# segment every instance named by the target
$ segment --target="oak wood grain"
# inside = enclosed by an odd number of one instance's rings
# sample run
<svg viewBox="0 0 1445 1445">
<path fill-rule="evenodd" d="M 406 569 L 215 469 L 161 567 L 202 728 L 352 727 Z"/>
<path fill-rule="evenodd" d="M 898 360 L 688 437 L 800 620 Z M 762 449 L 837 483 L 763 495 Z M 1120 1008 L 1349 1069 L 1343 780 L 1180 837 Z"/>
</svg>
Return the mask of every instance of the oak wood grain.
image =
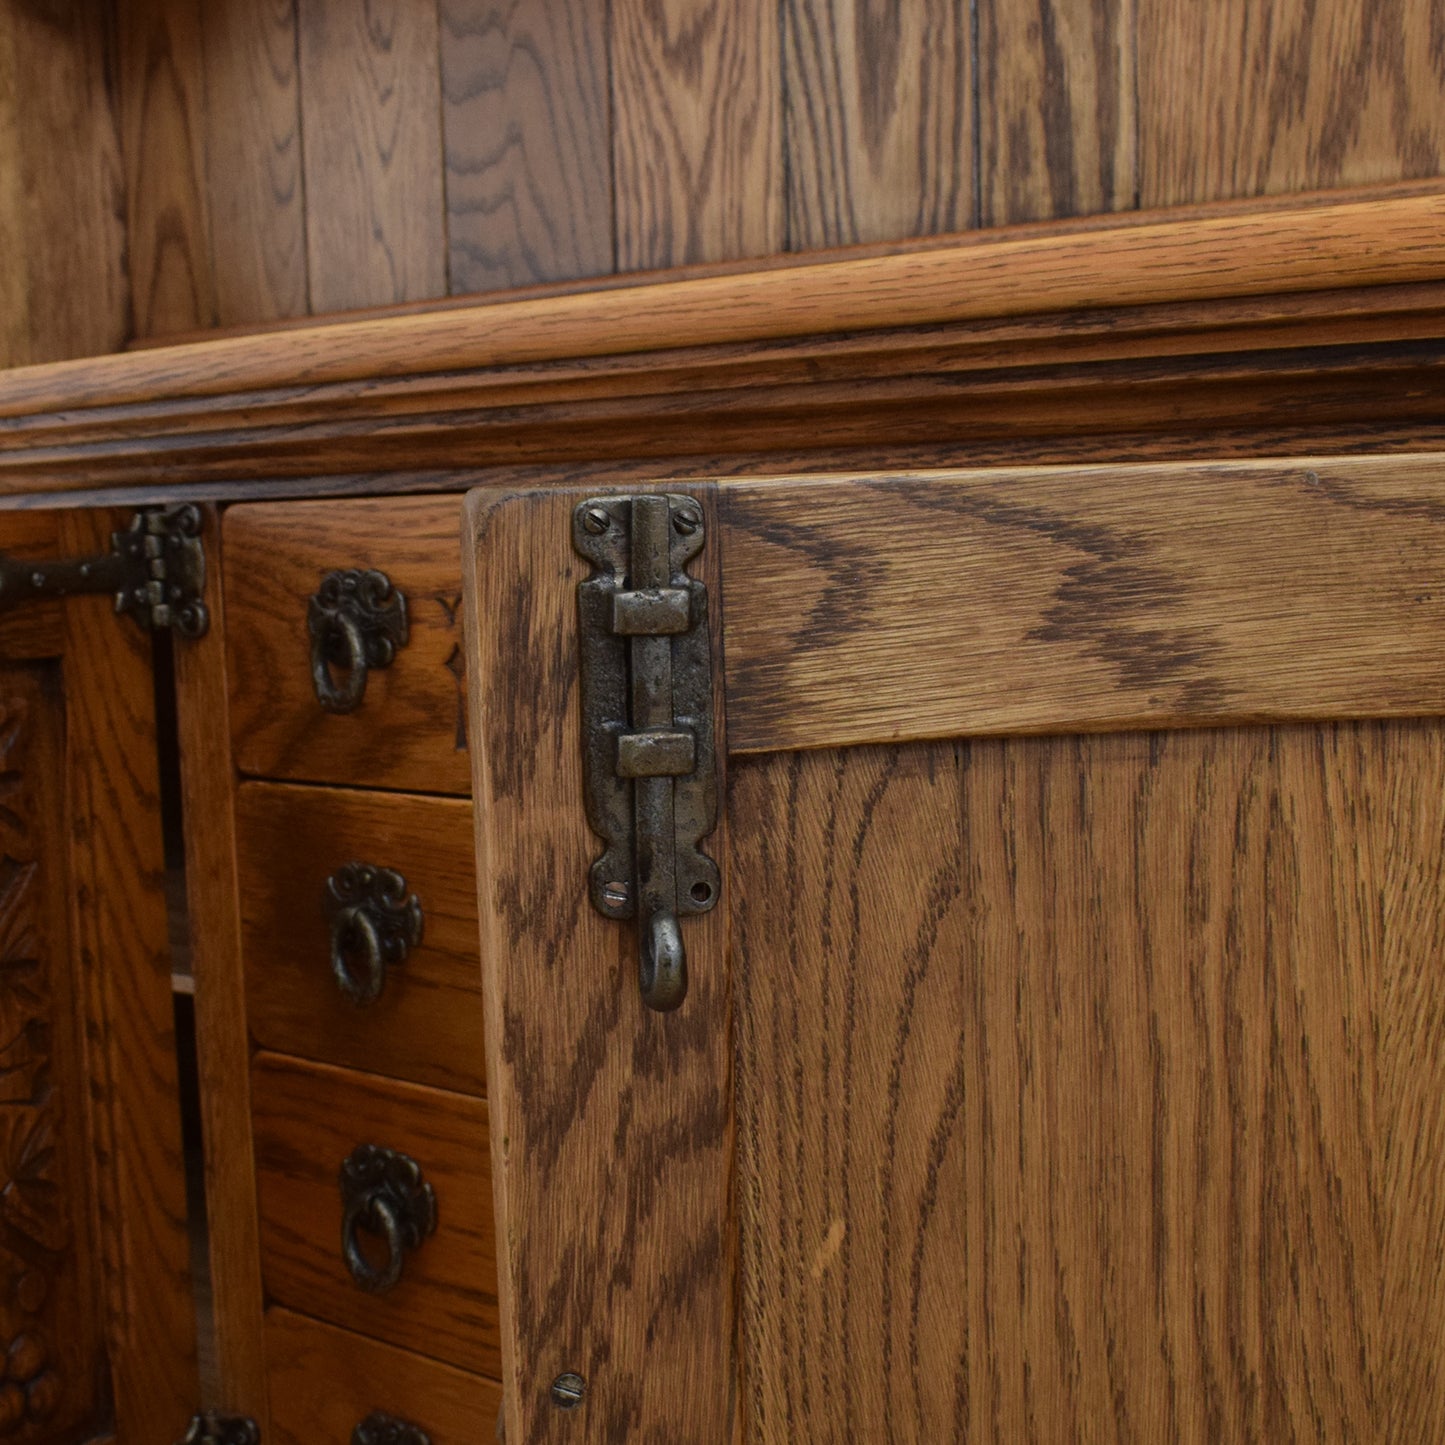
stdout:
<svg viewBox="0 0 1445 1445">
<path fill-rule="evenodd" d="M 447 294 L 436 10 L 434 4 L 411 4 L 404 0 L 298 0 L 299 64 L 306 81 L 301 88 L 309 297 L 316 312 Z"/>
<path fill-rule="evenodd" d="M 470 1093 L 484 1092 L 483 1033 L 471 805 L 460 800 L 247 782 L 238 794 L 239 864 L 250 1030 L 261 1047 Z M 423 936 L 402 964 L 388 968 L 381 997 L 360 1007 L 343 996 L 332 975 L 331 942 L 323 901 L 327 878 L 353 861 L 397 870 L 422 906 Z"/>
<path fill-rule="evenodd" d="M 1432 188 L 1385 199 L 1221 208 L 1203 216 L 1116 217 L 995 237 L 986 233 L 903 251 L 615 289 L 347 322 L 55 364 L 0 375 L 0 419 L 58 408 L 188 401 L 279 387 L 358 383 L 476 368 L 595 356 L 620 357 L 664 350 L 1045 315 L 1052 312 L 1267 297 L 1445 280 L 1445 194 Z"/>
<path fill-rule="evenodd" d="M 314 1445 L 320 1441 L 349 1441 L 356 1426 L 376 1409 L 421 1428 L 432 1445 L 470 1445 L 489 1440 L 502 1398 L 499 1384 L 278 1308 L 267 1316 L 267 1344 L 274 1404 L 273 1433 L 264 1437 L 284 1445 Z"/>
<path fill-rule="evenodd" d="M 197 0 L 137 0 L 117 7 L 122 125 L 126 180 L 128 253 L 134 331 L 146 336 L 190 330 L 216 323 L 207 178 L 206 79 L 202 40 L 202 7 Z"/>
<path fill-rule="evenodd" d="M 242 772 L 258 776 L 464 794 L 471 788 L 466 746 L 460 571 L 457 548 L 461 502 L 455 496 L 357 503 L 341 509 L 324 501 L 236 507 L 225 516 L 223 554 L 233 622 L 228 634 L 236 762 Z M 327 571 L 352 568 L 380 569 L 408 599 L 409 639 L 388 667 L 371 672 L 359 710 L 345 715 L 326 712 L 317 701 L 311 673 L 307 604 Z"/>
<path fill-rule="evenodd" d="M 155 732 L 155 702 L 150 638 L 134 626 L 120 627 L 110 597 L 71 597 L 66 604 L 66 765 L 73 948 L 84 1027 L 88 1123 L 97 1170 L 92 1208 L 99 1227 L 117 1439 L 127 1443 L 178 1438 L 195 1407 L 198 1391 L 194 1310 L 190 1290 L 186 1200 L 179 1110 Z M 103 551 L 125 514 L 67 512 L 57 527 L 63 555 L 84 556 Z"/>
<path fill-rule="evenodd" d="M 786 222 L 782 159 L 779 27 L 777 7 L 763 0 L 690 0 L 662 6 L 651 0 L 615 0 L 611 8 L 611 57 L 616 258 L 619 270 L 643 269 L 774 252 L 785 248 Z"/>
<path fill-rule="evenodd" d="M 486 1100 L 261 1053 L 252 1068 L 252 1093 L 261 1229 L 262 1269 L 269 1301 L 465 1369 L 494 1376 L 499 1372 L 496 1252 L 490 1203 L 488 1116 Z M 437 1232 L 407 1256 L 400 1283 L 384 1295 L 369 1295 L 352 1282 L 341 1249 L 342 1205 L 338 1173 L 356 1146 L 368 1143 L 399 1150 L 415 1159 L 436 1193 Z"/>
<path fill-rule="evenodd" d="M 1135 0 L 983 0 L 978 9 L 978 43 L 980 218 L 983 225 L 1128 209 L 1137 205 L 1136 148 Z M 1192 89 L 1197 80 L 1177 73 L 1169 99 Z"/>
<path fill-rule="evenodd" d="M 243 966 L 236 816 L 237 777 L 231 755 L 230 685 L 226 641 L 230 626 L 218 557 L 219 513 L 207 508 L 203 533 L 209 561 L 205 595 L 211 625 L 206 637 L 176 648 L 174 657 L 177 737 L 182 798 L 188 940 L 193 974 L 197 1069 L 203 1145 L 210 1291 L 218 1397 L 201 1403 L 254 1418 L 264 1433 L 269 1424 L 258 1217 L 250 1109 L 250 1055 Z"/>
<path fill-rule="evenodd" d="M 585 824 L 576 682 L 576 585 L 588 568 L 571 550 L 570 511 L 589 492 L 481 490 L 468 500 L 465 546 L 479 893 L 497 1236 L 503 1242 L 500 1290 L 508 1442 L 662 1438 L 731 1445 L 735 1429 L 734 1256 L 731 1187 L 730 981 L 721 908 L 685 923 L 689 995 L 675 1014 L 649 1013 L 639 996 L 635 931 L 596 914 L 587 900 L 586 872 L 599 847 Z M 550 1381 L 571 1370 L 587 1380 L 585 1399 L 575 1412 L 558 1411 L 547 1398 Z M 713 590 L 712 624 L 719 628 L 717 551 L 704 546 L 698 569 Z M 703 502 L 708 529 L 717 527 L 710 488 L 687 488 Z M 707 851 L 723 856 L 725 835 L 716 832 Z"/>
<path fill-rule="evenodd" d="M 44 5 L 8 4 L 0 14 L 0 193 L 0 246 L 7 260 L 0 270 L 0 365 L 11 366 L 117 351 L 125 342 L 129 326 L 129 291 L 126 270 L 125 187 L 113 77 L 116 58 L 109 10 L 88 0 L 55 0 Z"/>
<path fill-rule="evenodd" d="M 304 315 L 309 311 L 295 0 L 261 0 L 257 3 L 225 3 L 204 5 L 202 19 L 206 112 L 206 168 L 217 319 L 221 326 L 264 323 Z"/>
<path fill-rule="evenodd" d="M 606 7 L 561 0 L 441 0 L 438 5 L 450 290 L 455 294 L 607 273 L 613 269 L 612 172 Z"/>
<path fill-rule="evenodd" d="M 951 4 L 892 5 L 869 0 L 787 0 L 783 7 L 783 94 L 788 246 L 800 249 L 962 230 L 973 223 L 975 210 L 971 32 L 965 7 Z"/>
<path fill-rule="evenodd" d="M 726 665 L 731 746 L 741 751 L 974 734 L 1197 724 L 1201 721 L 1432 714 L 1445 708 L 1445 693 L 1435 661 L 1445 602 L 1436 585 L 1445 546 L 1438 456 L 1182 466 L 1020 470 L 790 482 L 729 481 L 722 484 L 729 619 Z"/>
<path fill-rule="evenodd" d="M 1439 896 L 1418 887 L 1438 869 L 1441 741 L 1434 721 L 946 744 L 746 759 L 731 774 L 729 887 L 737 973 L 742 1302 L 750 1435 L 762 1441 L 828 1438 L 1046 1440 L 1403 1439 L 1434 1410 L 1441 1188 L 1419 1148 L 1439 1127 L 1420 1117 L 1442 1067 L 1418 1022 L 1440 928 Z"/>
<path fill-rule="evenodd" d="M 1275 0 L 1260 6 L 1241 0 L 1203 7 L 1166 0 L 1137 0 L 1140 194 L 1144 206 L 1364 183 L 1440 173 L 1445 152 L 1445 121 L 1437 101 L 1445 78 L 1445 20 L 1434 0 L 1340 0 L 1323 7 L 1301 0 Z"/>
</svg>

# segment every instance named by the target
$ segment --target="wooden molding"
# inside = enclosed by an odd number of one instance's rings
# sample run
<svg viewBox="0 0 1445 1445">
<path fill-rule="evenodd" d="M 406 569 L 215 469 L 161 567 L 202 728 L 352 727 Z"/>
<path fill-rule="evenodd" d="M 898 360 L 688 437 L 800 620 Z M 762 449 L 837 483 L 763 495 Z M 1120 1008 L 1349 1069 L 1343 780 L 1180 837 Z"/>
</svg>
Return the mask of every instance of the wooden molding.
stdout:
<svg viewBox="0 0 1445 1445">
<path fill-rule="evenodd" d="M 383 491 L 401 474 L 628 459 L 677 459 L 794 452 L 813 470 L 825 458 L 922 447 L 980 460 L 1116 455 L 1169 450 L 1205 432 L 1328 438 L 1331 447 L 1418 445 L 1437 428 L 1445 319 L 1445 191 L 1412 189 L 1366 199 L 1227 208 L 968 236 L 900 251 L 352 320 L 29 368 L 0 375 L 0 496 L 211 483 L 220 495 L 255 495 L 255 479 L 370 478 Z"/>
</svg>

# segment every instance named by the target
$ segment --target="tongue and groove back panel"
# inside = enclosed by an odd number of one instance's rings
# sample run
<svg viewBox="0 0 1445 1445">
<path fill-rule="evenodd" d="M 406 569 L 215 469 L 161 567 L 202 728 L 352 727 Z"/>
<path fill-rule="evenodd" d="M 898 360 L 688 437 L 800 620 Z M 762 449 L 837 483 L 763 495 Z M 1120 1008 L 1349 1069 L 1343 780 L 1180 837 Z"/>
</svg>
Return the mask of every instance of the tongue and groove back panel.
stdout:
<svg viewBox="0 0 1445 1445">
<path fill-rule="evenodd" d="M 591 0 L 267 1 L 116 0 L 49 7 L 43 22 L 23 3 L 0 5 L 0 73 L 27 77 L 26 87 L 0 85 L 0 170 L 23 183 L 0 193 L 14 243 L 0 364 L 116 349 L 127 340 L 580 278 L 1077 215 L 1434 176 L 1442 171 L 1441 63 L 1426 8 L 1395 0 L 1289 0 L 1202 8 L 1182 0 L 979 0 L 976 27 L 956 0 L 881 7 L 858 0 L 701 0 L 667 5 L 617 0 L 610 12 Z M 28 303 L 72 240 L 77 250 L 62 271 L 69 304 L 32 314 Z M 45 161 L 52 136 L 81 162 L 57 170 Z"/>
</svg>

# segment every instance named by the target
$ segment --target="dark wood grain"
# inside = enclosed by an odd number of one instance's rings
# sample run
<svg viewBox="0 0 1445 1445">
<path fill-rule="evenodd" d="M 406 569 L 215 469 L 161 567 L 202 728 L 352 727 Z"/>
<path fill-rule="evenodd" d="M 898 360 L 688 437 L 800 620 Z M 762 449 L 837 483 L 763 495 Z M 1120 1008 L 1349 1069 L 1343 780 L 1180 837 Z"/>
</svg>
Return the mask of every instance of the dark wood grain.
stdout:
<svg viewBox="0 0 1445 1445">
<path fill-rule="evenodd" d="M 1341 0 L 1321 8 L 1307 0 L 1275 0 L 1264 6 L 1241 0 L 1205 7 L 1168 0 L 1138 0 L 1140 198 L 1145 206 L 1366 183 L 1440 173 L 1445 156 L 1445 117 L 1438 102 L 1445 75 L 1445 16 L 1433 0 Z"/>
<path fill-rule="evenodd" d="M 176 1064 L 150 638 L 133 625 L 119 626 L 110 597 L 73 597 L 66 602 L 66 798 L 70 869 L 70 921 L 77 994 L 84 1023 L 84 1063 L 91 1151 L 96 1167 L 91 1207 L 99 1228 L 117 1441 L 127 1444 L 178 1438 L 198 1399 L 194 1308 L 190 1290 L 186 1203 Z M 58 528 L 62 555 L 81 556 L 102 552 L 125 517 L 112 512 L 65 513 Z"/>
<path fill-rule="evenodd" d="M 978 41 L 980 220 L 985 226 L 1127 209 L 1137 205 L 1136 148 L 1135 0 L 982 0 L 978 7 Z M 1196 93 L 1197 75 L 1176 74 L 1167 102 L 1177 105 L 1180 94 Z"/>
<path fill-rule="evenodd" d="M 1439 457 L 1009 471 L 784 482 L 724 482 L 724 551 L 729 607 L 727 665 L 730 742 L 741 751 L 991 733 L 1195 725 L 1203 721 L 1433 714 L 1445 709 L 1445 692 L 1434 658 L 1445 602 L 1435 585 L 1445 544 Z"/>
<path fill-rule="evenodd" d="M 206 80 L 202 41 L 202 7 L 197 0 L 138 0 L 117 7 L 122 125 L 127 195 L 127 237 L 134 331 L 143 336 L 188 331 L 217 322 L 207 181 Z"/>
<path fill-rule="evenodd" d="M 652 1014 L 640 1000 L 635 929 L 603 918 L 587 901 L 586 872 L 598 849 L 583 813 L 576 673 L 576 584 L 589 569 L 571 549 L 570 512 L 586 491 L 497 491 L 469 497 L 465 548 L 471 628 L 468 642 L 477 828 L 477 852 L 497 1234 L 505 1244 L 499 1280 L 508 1442 L 646 1439 L 732 1445 L 736 1425 L 729 972 L 722 908 L 685 923 L 689 995 L 675 1014 Z M 585 1402 L 571 1414 L 549 1404 L 548 1384 L 565 1370 L 587 1379 Z M 699 568 L 718 599 L 717 549 L 704 548 Z M 710 488 L 688 488 L 704 502 L 708 528 L 716 527 Z M 707 847 L 725 857 L 725 836 L 718 831 Z"/>
<path fill-rule="evenodd" d="M 229 686 L 226 639 L 230 629 L 218 560 L 219 514 L 207 508 L 203 536 L 209 560 L 205 600 L 211 616 L 208 636 L 176 648 L 174 657 L 178 763 L 183 801 L 184 860 L 189 952 L 193 972 L 197 1076 L 204 1156 L 209 1296 L 217 1373 L 216 1396 L 201 1403 L 255 1419 L 264 1433 L 269 1428 L 257 1201 L 251 1128 L 249 1063 L 252 1052 L 247 1023 L 237 865 L 236 774 L 231 755 Z"/>
<path fill-rule="evenodd" d="M 829 1438 L 1178 1440 L 1409 1439 L 1394 1422 L 1425 1419 L 1437 1388 L 1425 1372 L 1441 1281 L 1433 1267 L 1442 1191 L 1419 1154 L 1419 1108 L 1442 1067 L 1413 1021 L 1440 927 L 1439 900 L 1416 886 L 1438 867 L 1441 743 L 1434 723 L 1003 741 L 748 760 L 733 770 L 730 887 L 737 961 L 740 1188 L 749 1429 L 760 1441 Z"/>
<path fill-rule="evenodd" d="M 269 1301 L 459 1367 L 493 1376 L 499 1372 L 495 1247 L 491 1203 L 487 1101 L 261 1053 L 251 1071 L 263 1271 Z M 383 1296 L 369 1295 L 352 1282 L 341 1251 L 342 1201 L 338 1180 L 342 1164 L 358 1145 L 369 1143 L 402 1151 L 416 1160 L 436 1194 L 437 1232 L 407 1257 L 400 1282 Z"/>
<path fill-rule="evenodd" d="M 606 7 L 567 0 L 439 0 L 439 15 L 450 289 L 456 294 L 606 273 L 613 269 L 612 179 Z"/>
<path fill-rule="evenodd" d="M 378 1408 L 422 1429 L 432 1445 L 477 1445 L 490 1440 L 501 1401 L 501 1387 L 491 1381 L 280 1309 L 271 1310 L 266 1321 L 274 1407 L 272 1433 L 265 1437 L 282 1445 L 315 1445 L 322 1441 L 349 1442 L 356 1425 Z"/>
<path fill-rule="evenodd" d="M 485 1066 L 479 1042 L 483 1035 L 471 805 L 463 800 L 249 783 L 239 793 L 240 873 L 250 1029 L 262 1047 L 471 1093 L 484 1092 Z M 380 998 L 360 1007 L 341 994 L 332 975 L 331 942 L 323 901 L 328 877 L 353 861 L 397 870 L 422 905 L 423 935 L 402 964 L 389 968 Z"/>
<path fill-rule="evenodd" d="M 783 76 L 787 238 L 791 250 L 962 230 L 973 223 L 975 210 L 971 32 L 966 7 L 949 3 L 911 4 L 874 0 L 784 0 Z"/>
<path fill-rule="evenodd" d="M 464 794 L 471 788 L 466 746 L 459 554 L 460 501 L 454 496 L 355 504 L 341 509 L 321 501 L 233 508 L 225 516 L 224 557 L 232 620 L 228 634 L 236 763 L 244 773 L 258 776 Z M 324 711 L 314 694 L 307 623 L 308 600 L 331 569 L 379 568 L 407 598 L 410 635 L 390 666 L 370 673 L 364 701 L 355 713 L 341 715 Z"/>
<path fill-rule="evenodd" d="M 0 922 L 0 1161 L 3 1237 L 0 1241 L 0 1351 L 20 1366 L 0 1384 L 0 1438 L 28 1440 L 92 1434 L 112 1424 L 107 1390 L 106 1323 L 98 1225 L 91 1208 L 96 1167 L 91 1155 L 81 996 L 70 944 L 65 796 L 63 684 L 57 666 L 12 664 L 8 657 L 0 670 Z"/>
<path fill-rule="evenodd" d="M 447 294 L 436 7 L 399 0 L 297 0 L 299 35 L 309 293 L 312 309 L 318 312 Z"/>
<path fill-rule="evenodd" d="M 109 9 L 86 0 L 53 0 L 53 4 L 7 4 L 0 13 L 0 236 L 6 261 L 0 268 L 0 365 L 13 366 L 115 351 L 125 342 L 129 324 L 129 294 L 126 267 L 125 189 L 113 79 L 116 56 Z"/>
<path fill-rule="evenodd" d="M 202 7 L 206 108 L 206 167 L 217 318 L 221 325 L 255 325 L 305 315 L 309 311 L 295 0 L 258 0 L 249 4 L 228 0 Z"/>
<path fill-rule="evenodd" d="M 665 6 L 653 0 L 615 0 L 611 9 L 614 180 L 618 269 L 643 269 L 774 252 L 785 248 L 786 225 L 782 162 L 780 60 L 777 6 L 767 0 L 689 0 Z"/>
</svg>

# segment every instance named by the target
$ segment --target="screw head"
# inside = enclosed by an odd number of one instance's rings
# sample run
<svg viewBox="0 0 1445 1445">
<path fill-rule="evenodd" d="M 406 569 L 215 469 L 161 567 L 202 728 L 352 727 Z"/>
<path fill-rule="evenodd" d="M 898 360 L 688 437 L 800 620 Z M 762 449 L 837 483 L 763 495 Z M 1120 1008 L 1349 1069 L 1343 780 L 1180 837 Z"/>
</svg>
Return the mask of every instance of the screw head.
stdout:
<svg viewBox="0 0 1445 1445">
<path fill-rule="evenodd" d="M 603 506 L 594 505 L 586 508 L 583 515 L 583 525 L 586 531 L 594 535 L 600 535 L 606 532 L 611 524 L 611 515 Z"/>
<path fill-rule="evenodd" d="M 627 904 L 629 897 L 629 886 L 624 880 L 604 883 L 601 890 L 603 901 L 611 907 L 622 907 Z"/>
<path fill-rule="evenodd" d="M 574 1372 L 564 1372 L 551 1383 L 550 1392 L 552 1403 L 560 1409 L 569 1410 L 574 1409 L 582 1403 L 586 1388 L 585 1379 Z"/>
<path fill-rule="evenodd" d="M 673 515 L 673 524 L 675 529 L 680 535 L 691 536 L 700 528 L 702 519 L 700 513 L 694 508 L 690 506 L 685 506 L 676 511 Z"/>
</svg>

